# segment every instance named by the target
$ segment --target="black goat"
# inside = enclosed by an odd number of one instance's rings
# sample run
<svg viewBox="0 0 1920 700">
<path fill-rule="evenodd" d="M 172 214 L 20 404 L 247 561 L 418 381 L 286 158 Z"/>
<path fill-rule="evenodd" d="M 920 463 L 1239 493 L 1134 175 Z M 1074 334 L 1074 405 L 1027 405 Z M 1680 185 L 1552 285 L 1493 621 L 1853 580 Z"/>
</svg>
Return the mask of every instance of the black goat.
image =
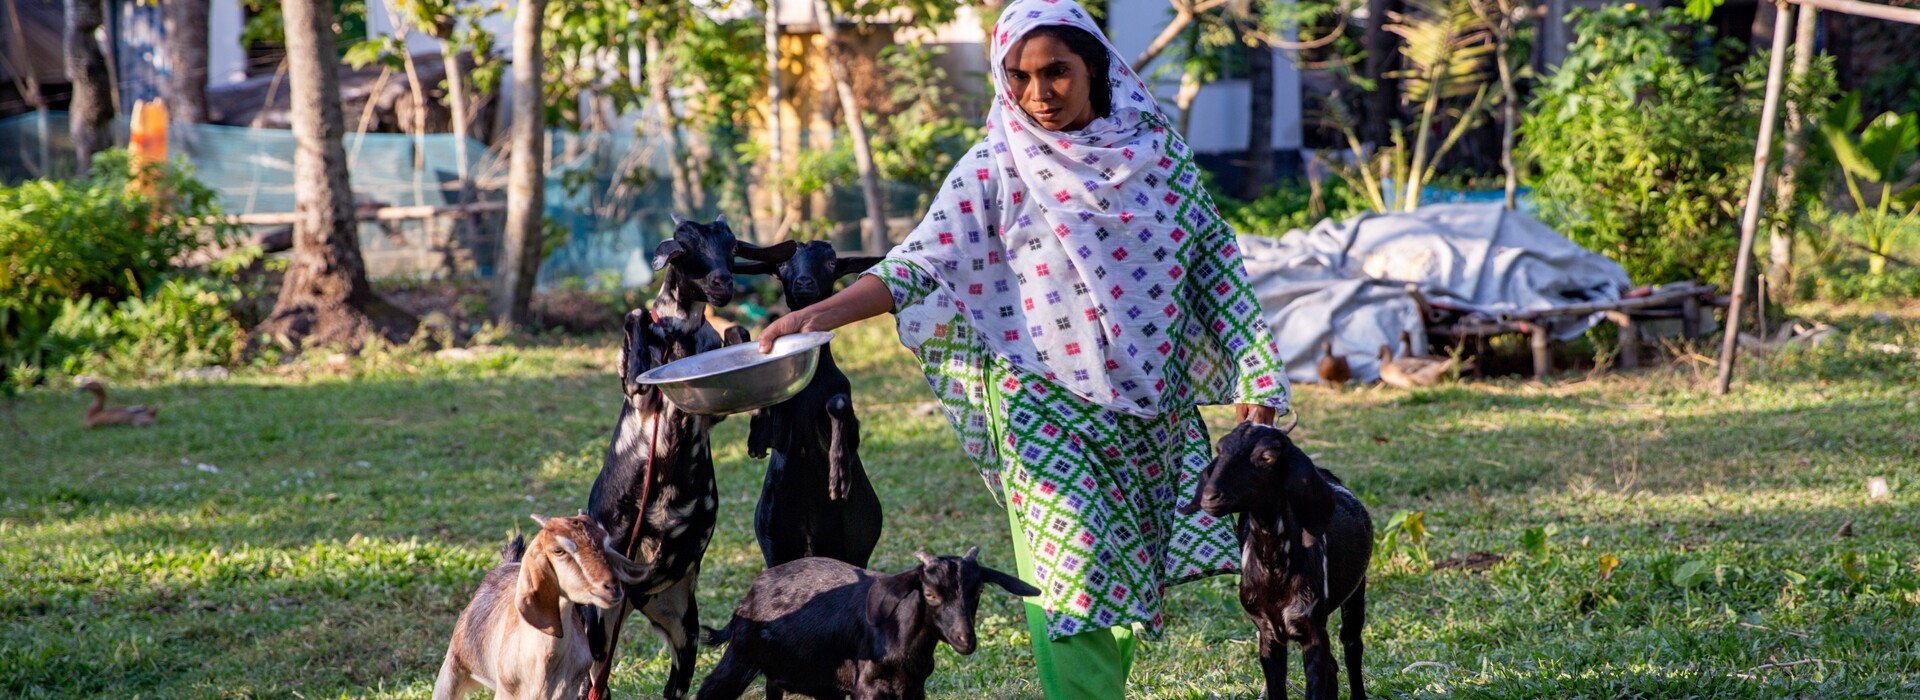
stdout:
<svg viewBox="0 0 1920 700">
<path fill-rule="evenodd" d="M 753 527 L 768 568 L 810 556 L 826 557 L 865 568 L 882 533 L 882 506 L 858 456 L 859 424 L 852 405 L 850 380 L 836 366 L 830 346 L 822 348 L 814 377 L 801 392 L 789 400 L 756 412 L 751 420 L 747 451 L 754 458 L 770 457 Z M 790 259 L 776 267 L 765 264 L 742 265 L 741 272 L 773 273 L 780 280 L 788 307 L 796 311 L 830 296 L 836 279 L 865 271 L 881 259 L 877 257 L 838 257 L 829 243 L 817 241 L 800 245 Z"/>
<path fill-rule="evenodd" d="M 698 700 L 730 700 L 741 695 L 757 675 L 765 675 L 767 700 L 781 700 L 788 691 L 818 698 L 918 700 L 925 697 L 925 682 L 934 669 L 934 647 L 943 640 L 963 656 L 975 650 L 974 619 L 983 582 L 994 584 L 1020 597 L 1039 595 L 1041 591 L 1014 576 L 977 564 L 977 546 L 963 557 L 933 556 L 916 551 L 923 564 L 893 576 L 825 558 L 806 558 L 767 569 L 757 577 L 725 629 L 711 634 L 709 644 L 728 643 L 727 652 L 699 689 Z"/>
<path fill-rule="evenodd" d="M 705 320 L 705 305 L 730 302 L 735 255 L 763 262 L 780 262 L 792 254 L 793 243 L 763 248 L 737 242 L 723 220 L 710 224 L 679 222 L 674 237 L 658 246 L 655 265 L 666 271 L 652 310 L 630 310 L 625 320 L 625 339 L 618 363 L 625 397 L 614 434 L 589 498 L 587 511 L 610 535 L 609 547 L 648 567 L 645 579 L 626 586 L 625 604 L 587 618 L 595 663 L 592 697 L 605 698 L 613 651 L 627 616 L 638 608 L 673 650 L 673 665 L 662 695 L 670 700 L 684 697 L 691 684 L 697 647 L 697 609 L 695 593 L 699 568 L 717 520 L 717 491 L 710 448 L 710 430 L 721 419 L 684 413 L 668 403 L 656 389 L 636 383 L 636 378 L 659 364 L 720 347 L 749 341 L 745 327 L 732 327 L 724 340 Z"/>
<path fill-rule="evenodd" d="M 1243 548 L 1240 596 L 1243 608 L 1254 621 L 1260 641 L 1259 653 L 1270 700 L 1286 698 L 1288 640 L 1301 643 L 1308 700 L 1333 700 L 1338 695 L 1336 662 L 1329 648 L 1328 619 L 1337 607 L 1342 613 L 1340 636 L 1345 651 L 1351 700 L 1364 700 L 1362 630 L 1365 618 L 1365 581 L 1374 537 L 1370 517 L 1362 504 L 1333 474 L 1316 466 L 1281 429 L 1245 422 L 1220 440 L 1216 458 L 1201 476 L 1194 500 L 1179 510 L 1186 515 L 1202 509 L 1216 518 L 1237 512 Z"/>
</svg>

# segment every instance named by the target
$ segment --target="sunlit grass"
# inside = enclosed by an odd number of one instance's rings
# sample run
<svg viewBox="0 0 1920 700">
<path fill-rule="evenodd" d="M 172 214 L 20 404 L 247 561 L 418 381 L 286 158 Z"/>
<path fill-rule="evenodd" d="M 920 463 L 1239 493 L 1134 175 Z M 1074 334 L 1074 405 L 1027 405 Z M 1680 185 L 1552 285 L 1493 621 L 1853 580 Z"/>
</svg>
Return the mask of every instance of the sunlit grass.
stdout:
<svg viewBox="0 0 1920 700">
<path fill-rule="evenodd" d="M 1920 322 L 1901 314 L 1891 324 L 1829 310 L 1847 333 L 1825 347 L 1747 360 L 1736 397 L 1713 397 L 1707 369 L 1683 364 L 1632 376 L 1568 377 L 1548 386 L 1510 379 L 1417 391 L 1300 389 L 1301 444 L 1363 496 L 1380 524 L 1398 511 L 1424 511 L 1435 561 L 1483 550 L 1505 558 L 1487 571 L 1422 571 L 1401 559 L 1374 570 L 1367 640 L 1370 690 L 1381 697 L 1920 697 L 1920 515 L 1913 492 L 1920 489 L 1920 360 L 1884 348 L 1920 348 Z M 458 609 L 511 533 L 529 529 L 528 513 L 568 513 L 582 505 L 618 408 L 612 337 L 492 350 L 466 362 L 397 353 L 339 366 L 315 357 L 277 373 L 245 373 L 231 382 L 158 384 L 118 390 L 115 400 L 160 404 L 162 424 L 153 430 L 82 431 L 79 396 L 46 389 L 0 405 L 0 697 L 47 697 L 106 692 L 125 697 L 426 697 Z M 882 321 L 843 332 L 835 356 L 854 379 L 865 432 L 863 450 L 889 519 L 876 567 L 905 569 L 915 548 L 954 553 L 979 544 L 988 563 L 1012 566 L 1003 518 L 939 416 L 914 411 L 928 398 L 923 380 Z M 1136 698 L 1255 697 L 1260 673 L 1230 577 L 1175 589 L 1165 638 L 1146 642 L 1132 674 Z M 750 526 L 761 466 L 744 455 L 745 420 L 725 421 L 714 436 L 724 517 L 701 576 L 702 621 L 719 625 L 761 564 Z M 1011 599 L 988 595 L 981 611 L 979 651 L 967 658 L 943 649 L 932 689 L 938 698 L 1037 698 L 1024 623 Z M 615 682 L 619 697 L 654 697 L 669 665 L 653 637 L 630 635 Z M 1526 553 L 1521 534 L 1536 526 L 1549 532 L 1544 549 Z M 1886 478 L 1892 498 L 1869 500 L 1868 478 Z M 1216 430 L 1226 428 L 1226 411 L 1208 411 Z"/>
</svg>

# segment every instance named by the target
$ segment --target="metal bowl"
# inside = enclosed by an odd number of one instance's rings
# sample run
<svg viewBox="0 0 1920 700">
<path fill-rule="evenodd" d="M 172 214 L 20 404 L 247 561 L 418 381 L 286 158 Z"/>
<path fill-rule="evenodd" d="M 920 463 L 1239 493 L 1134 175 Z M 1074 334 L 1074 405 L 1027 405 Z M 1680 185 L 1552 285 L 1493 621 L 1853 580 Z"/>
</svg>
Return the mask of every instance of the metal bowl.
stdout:
<svg viewBox="0 0 1920 700">
<path fill-rule="evenodd" d="M 832 332 L 808 332 L 785 335 L 775 340 L 772 354 L 762 354 L 758 341 L 739 344 L 698 354 L 657 367 L 635 378 L 637 383 L 657 386 L 666 398 L 682 411 L 702 415 L 719 416 L 746 412 L 780 403 L 799 393 L 811 380 L 817 367 L 820 349 L 834 338 Z"/>
</svg>

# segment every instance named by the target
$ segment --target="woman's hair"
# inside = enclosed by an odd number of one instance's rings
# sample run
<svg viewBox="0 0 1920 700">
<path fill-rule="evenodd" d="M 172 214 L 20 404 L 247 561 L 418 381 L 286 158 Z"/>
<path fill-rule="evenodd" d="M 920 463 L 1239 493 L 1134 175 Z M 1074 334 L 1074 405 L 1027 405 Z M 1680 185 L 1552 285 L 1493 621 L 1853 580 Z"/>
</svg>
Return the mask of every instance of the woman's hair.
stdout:
<svg viewBox="0 0 1920 700">
<path fill-rule="evenodd" d="M 1071 51 L 1082 59 L 1088 68 L 1090 83 L 1090 98 L 1096 117 L 1110 117 L 1112 110 L 1110 75 L 1111 53 L 1100 39 L 1085 30 L 1068 25 L 1043 25 L 1030 30 L 1022 37 L 1048 36 L 1060 41 Z"/>
</svg>

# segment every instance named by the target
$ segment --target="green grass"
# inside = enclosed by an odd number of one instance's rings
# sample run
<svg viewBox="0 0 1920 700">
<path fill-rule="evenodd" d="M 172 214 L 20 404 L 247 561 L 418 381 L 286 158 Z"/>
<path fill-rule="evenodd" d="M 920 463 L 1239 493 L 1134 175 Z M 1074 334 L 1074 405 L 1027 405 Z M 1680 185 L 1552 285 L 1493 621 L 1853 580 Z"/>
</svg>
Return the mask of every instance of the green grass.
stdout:
<svg viewBox="0 0 1920 700">
<path fill-rule="evenodd" d="M 1507 558 L 1486 572 L 1421 571 L 1402 558 L 1374 569 L 1366 673 L 1376 696 L 1415 698 L 1915 697 L 1920 694 L 1920 410 L 1920 361 L 1873 349 L 1875 342 L 1920 349 L 1920 324 L 1908 315 L 1887 325 L 1856 316 L 1839 319 L 1848 335 L 1826 348 L 1746 361 L 1738 394 L 1722 400 L 1707 391 L 1709 370 L 1687 364 L 1627 377 L 1565 378 L 1551 386 L 1506 380 L 1419 391 L 1299 389 L 1302 445 L 1366 499 L 1379 524 L 1400 510 L 1426 512 L 1433 560 L 1485 550 Z M 528 512 L 566 513 L 582 505 L 616 414 L 613 338 L 505 349 L 463 363 L 394 355 L 331 368 L 324 359 L 216 384 L 166 383 L 119 390 L 116 401 L 160 404 L 162 424 L 150 430 L 81 430 L 81 396 L 41 389 L 0 407 L 0 697 L 65 697 L 105 691 L 119 697 L 426 697 L 457 613 L 511 531 L 529 529 Z M 925 386 L 884 322 L 854 328 L 836 351 L 854 378 L 866 429 L 863 451 L 888 512 L 877 568 L 905 569 L 915 548 L 954 553 L 979 544 L 988 564 L 1012 566 L 1004 520 L 940 417 L 915 415 Z M 1134 698 L 1256 697 L 1260 674 L 1230 576 L 1180 587 L 1171 594 L 1166 637 L 1146 644 L 1133 673 Z M 760 567 L 750 525 L 761 465 L 744 456 L 744 419 L 726 421 L 715 435 L 724 517 L 701 580 L 702 620 L 719 625 Z M 1025 630 L 1013 600 L 989 594 L 981 611 L 979 652 L 963 658 L 943 648 L 932 690 L 937 698 L 1037 698 Z M 618 697 L 654 697 L 668 667 L 657 640 L 643 635 L 626 641 L 615 683 Z M 1892 485 L 1892 499 L 1869 502 L 1865 480 L 1880 475 Z M 1525 553 L 1524 532 L 1551 527 L 1543 552 Z M 1675 583 L 1681 568 L 1700 572 L 1692 588 Z M 1620 562 L 1609 578 L 1599 573 L 1606 555 Z M 1218 430 L 1228 414 L 1209 409 Z"/>
</svg>

